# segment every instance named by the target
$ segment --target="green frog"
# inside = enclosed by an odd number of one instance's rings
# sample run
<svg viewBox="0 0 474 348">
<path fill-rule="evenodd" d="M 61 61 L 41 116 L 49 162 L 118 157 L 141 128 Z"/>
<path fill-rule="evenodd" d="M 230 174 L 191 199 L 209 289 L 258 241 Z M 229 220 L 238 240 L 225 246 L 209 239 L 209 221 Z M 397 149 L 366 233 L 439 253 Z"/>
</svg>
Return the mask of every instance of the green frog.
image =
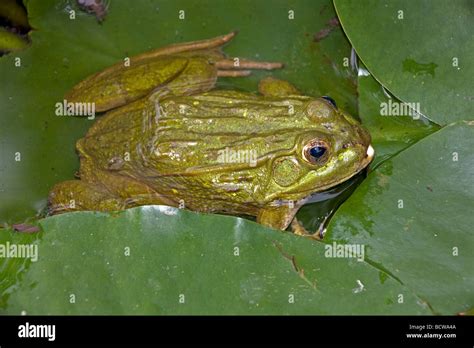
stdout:
<svg viewBox="0 0 474 348">
<path fill-rule="evenodd" d="M 216 38 L 168 46 L 131 58 L 128 65 L 120 63 L 86 79 L 74 87 L 66 96 L 67 102 L 93 102 L 97 111 L 107 111 L 76 144 L 80 160 L 79 179 L 62 182 L 54 186 L 49 196 L 49 210 L 51 214 L 80 210 L 115 211 L 137 206 L 154 204 L 182 207 L 201 212 L 254 216 L 259 223 L 281 230 L 288 228 L 298 210 L 313 193 L 323 191 L 347 180 L 366 167 L 373 158 L 370 135 L 357 121 L 336 106 L 330 97 L 315 98 L 303 95 L 291 83 L 273 78 L 262 79 L 259 84 L 259 94 L 231 90 L 213 89 L 220 76 L 232 77 L 247 76 L 254 69 L 278 69 L 284 65 L 276 62 L 261 62 L 227 57 L 220 48 L 235 36 L 235 32 Z"/>
</svg>

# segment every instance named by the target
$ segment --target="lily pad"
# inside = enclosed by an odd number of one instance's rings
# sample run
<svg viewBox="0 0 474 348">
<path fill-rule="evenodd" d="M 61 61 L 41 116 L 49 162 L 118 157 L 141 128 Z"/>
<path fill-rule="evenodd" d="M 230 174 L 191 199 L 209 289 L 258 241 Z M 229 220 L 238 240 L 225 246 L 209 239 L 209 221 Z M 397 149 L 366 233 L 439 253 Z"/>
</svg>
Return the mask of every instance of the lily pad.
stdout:
<svg viewBox="0 0 474 348">
<path fill-rule="evenodd" d="M 72 178 L 78 167 L 78 160 L 74 145 L 77 139 L 83 136 L 94 121 L 83 118 L 55 116 L 55 104 L 63 101 L 65 93 L 73 86 L 87 76 L 135 54 L 173 43 L 196 40 L 218 36 L 239 29 L 239 35 L 224 49 L 229 55 L 254 59 L 281 61 L 287 66 L 279 72 L 258 72 L 247 78 L 221 80 L 220 86 L 256 91 L 258 80 L 270 74 L 293 82 L 302 92 L 312 95 L 331 95 L 343 107 L 353 114 L 357 111 L 355 77 L 351 70 L 343 65 L 343 58 L 350 55 L 350 45 L 339 27 L 335 27 L 327 37 L 317 43 L 312 38 L 336 15 L 330 0 L 314 1 L 308 0 L 291 3 L 284 1 L 244 1 L 234 2 L 185 0 L 160 2 L 142 1 L 131 3 L 123 1 L 111 2 L 105 19 L 100 25 L 94 16 L 79 11 L 74 0 L 25 1 L 30 23 L 34 29 L 31 34 L 31 48 L 0 58 L 0 73 L 2 80 L 0 91 L 0 139 L 2 150 L 0 157 L 1 182 L 0 221 L 18 222 L 36 214 L 44 208 L 48 192 L 55 183 Z M 184 11 L 184 19 L 180 19 L 180 11 Z M 75 14 L 73 20 L 71 15 L 73 9 Z"/>
<path fill-rule="evenodd" d="M 471 37 L 474 30 L 474 14 L 471 3 L 467 1 L 435 2 L 428 0 L 411 1 L 407 0 L 335 0 L 335 8 L 345 32 L 361 59 L 376 79 L 401 101 L 409 103 L 418 103 L 421 113 L 436 123 L 443 125 L 458 120 L 463 120 L 474 115 L 474 100 L 472 94 L 472 77 L 474 73 L 474 66 L 471 62 L 474 54 L 474 42 Z"/>
<path fill-rule="evenodd" d="M 215 215 L 205 215 L 163 206 L 143 206 L 115 214 L 84 212 L 70 213 L 48 218 L 40 221 L 43 231 L 38 244 L 38 261 L 17 265 L 18 259 L 0 258 L 1 278 L 3 282 L 0 307 L 5 314 L 159 314 L 418 314 L 430 314 L 430 310 L 411 290 L 378 268 L 356 258 L 326 257 L 326 246 L 322 243 L 266 228 L 244 219 Z M 17 236 L 4 231 L 0 236 L 2 243 L 20 243 Z M 404 304 L 396 301 L 401 293 L 405 296 Z"/>
<path fill-rule="evenodd" d="M 474 145 L 474 122 L 452 124 L 428 136 L 381 165 L 369 175 L 352 196 L 340 208 L 329 224 L 326 242 L 352 243 L 366 245 L 367 262 L 385 271 L 410 289 L 426 302 L 436 314 L 455 314 L 472 308 L 474 303 L 474 255 L 472 251 L 474 240 L 472 229 L 474 218 L 472 211 L 474 199 L 473 175 L 474 155 L 471 150 Z"/>
<path fill-rule="evenodd" d="M 441 128 L 437 125 L 429 121 L 421 115 L 410 115 L 410 110 L 404 110 L 404 114 L 399 112 L 394 114 L 387 112 L 398 107 L 401 111 L 404 104 L 397 99 L 387 95 L 383 91 L 383 87 L 361 66 L 361 72 L 358 77 L 358 86 L 359 96 L 358 100 L 359 110 L 359 114 L 363 124 L 370 132 L 372 139 L 372 144 L 375 150 L 375 158 L 371 164 L 371 168 L 374 168 L 381 163 L 426 136 Z"/>
</svg>

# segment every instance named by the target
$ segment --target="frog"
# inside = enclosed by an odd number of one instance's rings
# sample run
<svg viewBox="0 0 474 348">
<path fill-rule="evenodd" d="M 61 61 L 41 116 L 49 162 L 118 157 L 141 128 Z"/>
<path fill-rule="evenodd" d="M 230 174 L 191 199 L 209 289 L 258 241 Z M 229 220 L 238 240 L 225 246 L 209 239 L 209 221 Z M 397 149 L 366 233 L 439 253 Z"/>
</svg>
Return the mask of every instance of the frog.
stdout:
<svg viewBox="0 0 474 348">
<path fill-rule="evenodd" d="M 215 87 L 221 77 L 235 78 L 248 76 L 255 70 L 271 70 L 284 68 L 282 63 L 250 60 L 228 57 L 221 48 L 235 36 L 234 32 L 215 38 L 170 45 L 131 57 L 129 66 L 119 63 L 87 78 L 72 88 L 66 95 L 67 102 L 93 102 L 97 111 L 104 112 L 75 145 L 81 163 L 76 179 L 55 184 L 48 197 L 48 210 L 50 215 L 74 211 L 118 211 L 143 205 L 162 205 L 188 209 L 197 212 L 253 217 L 257 223 L 279 230 L 287 230 L 299 209 L 312 194 L 329 189 L 349 179 L 366 168 L 374 156 L 370 134 L 357 120 L 338 107 L 333 99 L 327 96 L 315 97 L 304 95 L 290 82 L 271 77 L 263 78 L 258 85 L 258 93 Z"/>
</svg>

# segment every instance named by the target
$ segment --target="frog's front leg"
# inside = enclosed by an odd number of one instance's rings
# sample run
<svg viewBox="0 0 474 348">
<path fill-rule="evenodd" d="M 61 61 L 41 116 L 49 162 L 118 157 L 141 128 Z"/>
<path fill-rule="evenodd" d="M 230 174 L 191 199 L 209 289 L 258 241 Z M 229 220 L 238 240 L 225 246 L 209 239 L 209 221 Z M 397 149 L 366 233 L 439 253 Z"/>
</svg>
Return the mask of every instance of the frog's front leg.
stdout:
<svg viewBox="0 0 474 348">
<path fill-rule="evenodd" d="M 324 235 L 324 230 L 325 222 L 322 223 L 316 232 L 312 233 L 306 230 L 306 229 L 296 217 L 295 216 L 293 220 L 291 223 L 291 229 L 294 234 L 312 239 L 321 240 L 323 239 Z"/>
<path fill-rule="evenodd" d="M 257 222 L 270 227 L 281 230 L 285 230 L 289 226 L 300 206 L 292 204 L 284 204 L 277 206 L 273 206 L 267 207 L 260 209 L 257 215 Z"/>
<path fill-rule="evenodd" d="M 272 207 L 264 208 L 260 210 L 257 216 L 257 222 L 270 227 L 281 230 L 285 231 L 290 224 L 291 226 L 291 231 L 296 235 L 313 239 L 320 240 L 322 239 L 322 232 L 323 231 L 319 230 L 312 234 L 308 232 L 295 216 L 300 206 L 299 205 L 295 207 L 282 205 L 278 207 Z M 321 223 L 321 228 L 323 225 Z"/>
<path fill-rule="evenodd" d="M 325 226 L 326 220 L 321 224 L 319 229 L 314 233 L 309 233 L 295 216 L 300 207 L 304 204 L 304 200 L 301 201 L 289 202 L 291 204 L 283 204 L 276 206 L 271 206 L 260 209 L 257 215 L 257 222 L 263 225 L 284 231 L 291 225 L 291 231 L 296 235 L 313 239 L 320 240 L 323 238 L 323 227 Z"/>
</svg>

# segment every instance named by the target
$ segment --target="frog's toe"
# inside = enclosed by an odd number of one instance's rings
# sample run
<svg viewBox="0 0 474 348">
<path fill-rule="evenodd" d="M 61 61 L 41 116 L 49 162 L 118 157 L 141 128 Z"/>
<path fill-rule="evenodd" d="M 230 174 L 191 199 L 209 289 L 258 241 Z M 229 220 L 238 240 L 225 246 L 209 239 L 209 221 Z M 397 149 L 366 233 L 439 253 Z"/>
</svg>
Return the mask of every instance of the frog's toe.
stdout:
<svg viewBox="0 0 474 348">
<path fill-rule="evenodd" d="M 174 54 L 183 52 L 196 51 L 208 49 L 213 49 L 222 46 L 230 41 L 234 38 L 238 31 L 233 31 L 229 33 L 221 36 L 220 36 L 209 39 L 202 40 L 182 43 L 174 44 L 145 53 L 138 56 L 139 59 L 148 59 L 155 56 L 162 55 L 167 55 Z"/>
<path fill-rule="evenodd" d="M 249 70 L 217 70 L 217 76 L 220 77 L 243 77 L 251 75 L 251 71 Z"/>
<path fill-rule="evenodd" d="M 279 69 L 283 67 L 283 64 L 279 62 L 271 62 L 257 61 L 242 59 L 230 58 L 225 58 L 215 62 L 217 69 L 217 76 L 222 77 L 238 77 L 247 76 L 251 74 L 251 70 L 257 69 L 260 70 L 268 70 Z"/>
<path fill-rule="evenodd" d="M 225 58 L 217 61 L 215 64 L 217 68 L 217 76 L 222 77 L 236 77 L 247 76 L 251 74 L 251 70 L 268 70 L 279 69 L 283 68 L 283 63 L 275 62 L 261 62 L 254 60 L 230 58 Z"/>
<path fill-rule="evenodd" d="M 237 70 L 248 69 L 267 70 L 271 70 L 283 68 L 283 63 L 277 62 L 256 61 L 252 60 L 232 58 L 226 58 L 224 59 L 218 60 L 215 64 L 218 69 L 228 69 Z"/>
</svg>

